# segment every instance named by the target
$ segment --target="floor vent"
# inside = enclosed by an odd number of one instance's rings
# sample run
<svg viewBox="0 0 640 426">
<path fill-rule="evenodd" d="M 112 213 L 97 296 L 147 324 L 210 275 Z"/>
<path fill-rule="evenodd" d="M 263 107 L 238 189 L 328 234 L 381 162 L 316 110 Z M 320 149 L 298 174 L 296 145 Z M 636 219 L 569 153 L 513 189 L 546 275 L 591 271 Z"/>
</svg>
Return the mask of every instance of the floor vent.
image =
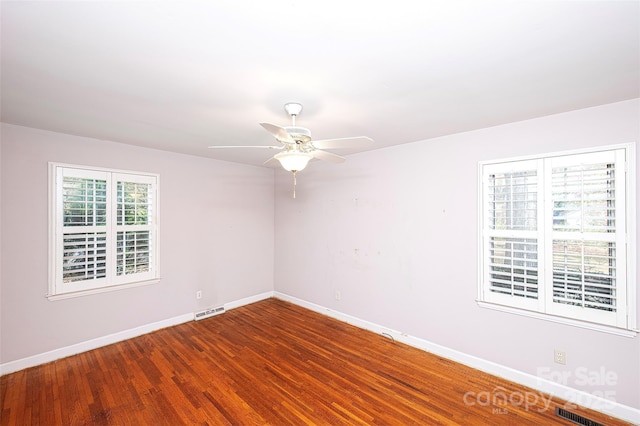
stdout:
<svg viewBox="0 0 640 426">
<path fill-rule="evenodd" d="M 211 317 L 225 312 L 225 308 L 222 306 L 223 307 L 209 308 L 203 311 L 197 312 L 195 314 L 195 319 L 196 321 Z"/>
<path fill-rule="evenodd" d="M 556 416 L 566 419 L 579 425 L 590 426 L 604 426 L 604 425 L 595 421 L 591 420 L 587 418 L 559 407 L 556 407 Z"/>
</svg>

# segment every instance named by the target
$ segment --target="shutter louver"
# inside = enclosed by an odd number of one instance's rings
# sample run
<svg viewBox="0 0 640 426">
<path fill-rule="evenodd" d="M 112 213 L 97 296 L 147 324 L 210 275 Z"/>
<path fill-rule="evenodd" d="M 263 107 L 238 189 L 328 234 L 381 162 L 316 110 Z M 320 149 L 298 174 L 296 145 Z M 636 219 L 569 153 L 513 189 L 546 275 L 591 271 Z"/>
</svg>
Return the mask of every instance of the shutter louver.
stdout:
<svg viewBox="0 0 640 426">
<path fill-rule="evenodd" d="M 117 195 L 118 204 L 117 209 L 117 225 L 144 225 L 148 224 L 149 212 L 151 204 L 150 191 L 151 184 L 131 182 L 118 182 Z"/>
<path fill-rule="evenodd" d="M 62 184 L 63 208 L 63 223 L 65 227 L 72 226 L 82 226 L 105 225 L 106 221 L 106 181 L 101 179 L 82 178 L 65 176 Z"/>
<path fill-rule="evenodd" d="M 137 273 L 148 272 L 150 267 L 150 236 L 148 231 L 135 231 L 131 232 L 118 232 L 117 239 L 117 275 L 132 274 Z"/>
<path fill-rule="evenodd" d="M 537 243 L 536 239 L 490 237 L 490 257 L 489 261 L 490 275 L 490 291 L 513 296 L 524 297 L 536 299 L 538 295 L 537 256 Z"/>
<path fill-rule="evenodd" d="M 488 198 L 489 204 L 489 228 L 499 230 L 535 230 L 537 226 L 537 179 L 536 170 L 519 171 L 493 174 L 489 176 Z"/>
<path fill-rule="evenodd" d="M 615 312 L 616 307 L 615 248 L 614 243 L 599 241 L 553 240 L 553 302 L 588 308 Z"/>
<path fill-rule="evenodd" d="M 63 281 L 66 283 L 84 280 L 89 280 L 102 278 L 106 277 L 106 233 L 71 233 L 64 235 L 63 244 Z"/>
<path fill-rule="evenodd" d="M 552 174 L 553 222 L 553 230 L 565 232 L 604 232 L 611 233 L 616 231 L 615 214 L 615 183 L 614 164 L 606 164 L 580 165 L 554 168 Z"/>
</svg>

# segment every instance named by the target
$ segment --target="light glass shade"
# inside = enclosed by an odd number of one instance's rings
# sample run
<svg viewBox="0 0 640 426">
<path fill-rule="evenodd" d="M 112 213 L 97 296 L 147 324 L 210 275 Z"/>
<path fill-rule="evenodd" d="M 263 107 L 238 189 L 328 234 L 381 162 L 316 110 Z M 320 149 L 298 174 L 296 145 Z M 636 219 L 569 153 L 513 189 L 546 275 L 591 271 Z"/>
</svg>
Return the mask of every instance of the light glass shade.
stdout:
<svg viewBox="0 0 640 426">
<path fill-rule="evenodd" d="M 280 163 L 285 170 L 290 171 L 300 171 L 304 169 L 309 161 L 312 157 L 309 153 L 293 152 L 285 152 L 287 151 L 276 154 L 275 157 Z"/>
</svg>

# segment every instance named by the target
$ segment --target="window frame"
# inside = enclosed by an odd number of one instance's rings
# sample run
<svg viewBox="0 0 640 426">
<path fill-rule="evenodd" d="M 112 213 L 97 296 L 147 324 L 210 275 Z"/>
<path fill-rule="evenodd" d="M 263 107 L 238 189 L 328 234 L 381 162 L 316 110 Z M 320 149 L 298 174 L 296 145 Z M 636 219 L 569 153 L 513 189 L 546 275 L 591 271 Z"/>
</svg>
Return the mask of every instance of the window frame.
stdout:
<svg viewBox="0 0 640 426">
<path fill-rule="evenodd" d="M 637 294 L 638 290 L 636 282 L 636 218 L 635 143 L 630 143 L 518 157 L 483 161 L 478 162 L 478 286 L 477 303 L 481 307 L 614 334 L 630 337 L 637 335 Z M 551 169 L 550 164 L 576 156 L 601 154 L 605 152 L 615 153 L 622 150 L 624 157 L 624 199 L 619 211 L 624 217 L 624 235 L 616 237 L 618 242 L 626 243 L 623 274 L 625 278 L 624 283 L 616 282 L 616 289 L 623 288 L 623 312 L 618 317 L 616 324 L 598 322 L 599 313 L 593 308 L 594 314 L 581 318 L 571 315 L 561 304 L 552 302 L 554 287 L 552 265 L 553 259 L 552 242 L 554 238 L 553 225 L 553 204 L 551 198 Z M 487 277 L 490 255 L 488 243 L 489 235 L 487 201 L 488 194 L 484 180 L 489 167 L 506 169 L 516 162 L 535 164 L 538 171 L 542 171 L 543 175 L 537 177 L 537 187 L 540 191 L 537 195 L 537 229 L 531 232 L 536 235 L 538 247 L 537 254 L 537 271 L 538 298 L 529 300 L 523 297 L 488 296 L 489 284 Z M 492 235 L 516 236 L 521 237 L 522 233 L 505 231 L 499 231 Z M 617 171 L 616 180 L 620 179 Z"/>
<path fill-rule="evenodd" d="M 158 283 L 160 279 L 160 214 L 159 210 L 160 174 L 63 163 L 49 162 L 48 220 L 49 232 L 48 257 L 49 272 L 48 279 L 48 292 L 46 296 L 49 300 L 57 300 L 130 288 Z M 93 225 L 78 227 L 91 231 L 94 227 L 96 232 L 105 233 L 106 268 L 106 277 L 68 282 L 63 282 L 63 262 L 61 253 L 65 235 L 71 234 L 63 231 L 63 204 L 62 190 L 58 188 L 58 182 L 63 176 L 94 177 L 103 176 L 107 180 L 105 201 L 106 207 L 104 228 Z M 118 190 L 117 185 L 118 181 L 149 184 L 151 189 L 150 198 L 151 216 L 146 224 L 136 224 L 130 225 L 117 223 L 118 200 Z M 116 274 L 118 233 L 137 231 L 136 230 L 148 231 L 150 235 L 149 248 L 149 271 L 131 274 Z"/>
</svg>

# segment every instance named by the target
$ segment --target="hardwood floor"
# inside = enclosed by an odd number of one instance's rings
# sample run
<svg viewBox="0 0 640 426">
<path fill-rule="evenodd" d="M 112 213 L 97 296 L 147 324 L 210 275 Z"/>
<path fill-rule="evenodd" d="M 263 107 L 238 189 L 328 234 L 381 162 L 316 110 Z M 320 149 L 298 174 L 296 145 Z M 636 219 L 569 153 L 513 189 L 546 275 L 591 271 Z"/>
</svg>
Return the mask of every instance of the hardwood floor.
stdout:
<svg viewBox="0 0 640 426">
<path fill-rule="evenodd" d="M 555 406 L 564 406 L 564 402 L 450 361 L 277 299 L 268 299 L 198 322 L 191 322 L 5 376 L 0 379 L 1 425 L 182 425 L 290 425 L 301 424 L 324 425 L 453 425 L 570 425 L 575 424 L 555 416 Z M 574 412 L 606 425 L 627 424 L 599 413 L 572 407 Z"/>
</svg>

